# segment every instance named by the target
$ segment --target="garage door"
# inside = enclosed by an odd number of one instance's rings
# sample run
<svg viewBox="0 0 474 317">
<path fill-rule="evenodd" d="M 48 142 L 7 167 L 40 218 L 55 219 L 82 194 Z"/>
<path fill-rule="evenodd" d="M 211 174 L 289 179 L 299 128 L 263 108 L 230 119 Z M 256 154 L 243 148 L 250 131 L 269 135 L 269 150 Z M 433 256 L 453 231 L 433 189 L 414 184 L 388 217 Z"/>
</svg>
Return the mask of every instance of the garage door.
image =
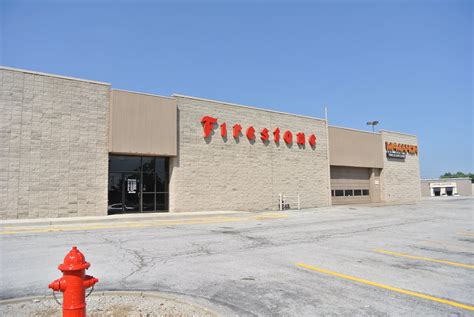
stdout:
<svg viewBox="0 0 474 317">
<path fill-rule="evenodd" d="M 331 178 L 331 188 L 332 204 L 335 205 L 346 204 L 369 203 L 371 202 L 370 189 L 370 169 L 366 168 L 335 166 L 331 166 L 330 170 Z"/>
</svg>

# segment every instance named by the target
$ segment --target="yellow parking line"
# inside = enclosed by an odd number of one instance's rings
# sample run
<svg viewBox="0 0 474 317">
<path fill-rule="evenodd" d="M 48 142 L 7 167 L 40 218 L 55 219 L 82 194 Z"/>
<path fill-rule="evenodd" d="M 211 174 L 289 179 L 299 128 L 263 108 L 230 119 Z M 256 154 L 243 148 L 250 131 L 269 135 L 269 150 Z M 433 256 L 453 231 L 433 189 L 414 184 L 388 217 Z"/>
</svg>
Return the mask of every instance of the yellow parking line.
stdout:
<svg viewBox="0 0 474 317">
<path fill-rule="evenodd" d="M 346 279 L 372 286 L 385 289 L 399 293 L 421 298 L 461 308 L 469 310 L 474 311 L 474 306 L 464 304 L 440 298 L 435 297 L 428 295 L 402 289 L 379 283 L 374 282 L 359 278 L 347 275 L 324 269 L 315 267 L 302 263 L 296 263 L 297 266 L 304 268 L 321 273 Z"/>
<path fill-rule="evenodd" d="M 24 227 L 10 227 L 9 230 L 0 231 L 0 235 L 6 235 L 26 233 L 40 233 L 57 232 L 78 231 L 91 230 L 108 229 L 131 228 L 140 228 L 155 227 L 175 225 L 206 224 L 233 222 L 242 222 L 260 220 L 270 220 L 274 219 L 287 218 L 287 215 L 273 213 L 265 214 L 246 217 L 217 217 L 197 218 L 193 218 L 177 220 L 162 220 L 150 222 L 133 222 L 111 225 L 97 225 L 69 226 L 62 226 L 38 228 Z"/>
<path fill-rule="evenodd" d="M 375 249 L 374 252 L 382 253 L 390 255 L 408 258 L 418 260 L 440 263 L 456 266 L 467 268 L 474 269 L 474 265 L 471 265 L 455 262 L 443 260 L 429 258 L 417 256 L 409 255 L 407 254 L 394 252 L 380 249 Z"/>
<path fill-rule="evenodd" d="M 474 233 L 464 232 L 460 232 L 457 234 L 461 235 L 466 236 L 474 236 Z"/>
</svg>

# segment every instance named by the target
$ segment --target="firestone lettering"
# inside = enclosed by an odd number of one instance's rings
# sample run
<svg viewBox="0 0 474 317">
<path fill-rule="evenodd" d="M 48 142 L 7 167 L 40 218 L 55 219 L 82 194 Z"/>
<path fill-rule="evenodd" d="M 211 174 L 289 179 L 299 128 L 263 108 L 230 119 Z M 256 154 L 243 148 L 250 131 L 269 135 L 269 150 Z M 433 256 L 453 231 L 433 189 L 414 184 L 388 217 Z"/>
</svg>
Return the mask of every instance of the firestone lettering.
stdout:
<svg viewBox="0 0 474 317">
<path fill-rule="evenodd" d="M 274 139 L 275 143 L 279 143 L 280 141 L 280 129 L 278 128 L 276 128 L 273 133 L 274 137 Z"/>
<path fill-rule="evenodd" d="M 237 139 L 237 137 L 238 139 L 241 132 L 242 128 L 240 124 L 235 124 L 233 127 L 233 137 Z"/>
<path fill-rule="evenodd" d="M 269 139 L 269 130 L 267 128 L 263 128 L 265 129 L 262 129 L 260 133 L 261 137 L 261 139 L 263 142 L 267 142 Z"/>
<path fill-rule="evenodd" d="M 297 144 L 300 145 L 305 145 L 305 134 L 301 132 L 296 134 L 297 138 L 296 137 L 297 141 Z"/>
<path fill-rule="evenodd" d="M 205 139 L 211 137 L 212 131 L 214 128 L 219 127 L 218 123 L 216 118 L 209 116 L 205 116 L 201 118 L 201 123 L 203 126 L 203 135 Z M 270 141 L 270 130 L 266 128 L 260 129 L 260 138 L 264 143 Z M 232 130 L 232 134 L 235 139 L 239 138 L 241 134 L 243 129 L 241 125 L 237 123 L 233 125 Z M 256 140 L 256 131 L 253 126 L 249 126 L 245 132 L 245 136 L 250 140 Z M 296 144 L 305 146 L 306 142 L 306 136 L 304 132 L 297 132 L 296 135 Z M 293 141 L 293 134 L 290 130 L 286 130 L 283 135 L 283 139 L 286 144 L 291 145 Z M 278 144 L 280 141 L 281 136 L 280 135 L 281 131 L 278 127 L 273 130 L 273 141 Z M 225 122 L 220 125 L 220 133 L 222 138 L 227 138 L 227 126 Z M 311 134 L 308 138 L 308 143 L 314 148 L 316 145 L 316 134 Z"/>
<path fill-rule="evenodd" d="M 215 118 L 208 116 L 206 116 L 201 119 L 201 123 L 203 124 L 203 134 L 205 138 L 208 138 L 210 135 L 214 127 L 214 125 L 217 121 L 217 118 Z"/>
<path fill-rule="evenodd" d="M 227 130 L 226 123 L 222 123 L 224 124 L 221 124 L 220 129 L 221 127 L 221 135 L 223 138 L 227 138 Z"/>
<path fill-rule="evenodd" d="M 247 138 L 250 140 L 254 140 L 255 138 L 255 129 L 251 126 L 247 129 L 246 134 Z"/>
</svg>

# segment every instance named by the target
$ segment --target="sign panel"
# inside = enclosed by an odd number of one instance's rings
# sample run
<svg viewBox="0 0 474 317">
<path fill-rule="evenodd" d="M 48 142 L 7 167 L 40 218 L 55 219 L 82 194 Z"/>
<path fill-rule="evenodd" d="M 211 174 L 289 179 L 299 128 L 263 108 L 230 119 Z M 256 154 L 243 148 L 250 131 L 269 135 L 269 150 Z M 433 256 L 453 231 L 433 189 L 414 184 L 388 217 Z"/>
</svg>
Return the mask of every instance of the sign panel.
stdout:
<svg viewBox="0 0 474 317">
<path fill-rule="evenodd" d="M 392 142 L 385 142 L 386 156 L 390 158 L 405 159 L 407 155 L 407 154 L 414 155 L 418 155 L 418 146 L 413 145 L 403 144 Z"/>
<path fill-rule="evenodd" d="M 128 193 L 136 193 L 137 187 L 137 180 L 135 179 L 128 179 L 127 182 L 127 187 Z"/>
<path fill-rule="evenodd" d="M 430 183 L 430 186 L 431 188 L 436 187 L 456 187 L 456 183 L 454 182 L 439 182 L 435 183 Z"/>
</svg>

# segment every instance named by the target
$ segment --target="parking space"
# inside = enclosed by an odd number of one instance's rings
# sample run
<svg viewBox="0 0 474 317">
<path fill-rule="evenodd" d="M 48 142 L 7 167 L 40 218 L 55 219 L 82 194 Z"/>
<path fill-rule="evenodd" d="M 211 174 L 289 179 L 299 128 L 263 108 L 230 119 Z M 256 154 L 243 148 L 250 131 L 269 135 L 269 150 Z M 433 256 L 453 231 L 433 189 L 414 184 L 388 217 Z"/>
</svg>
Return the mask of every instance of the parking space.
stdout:
<svg viewBox="0 0 474 317">
<path fill-rule="evenodd" d="M 2 261 L 1 279 L 4 286 L 0 292 L 2 298 L 41 294 L 48 294 L 47 283 L 58 275 L 56 267 L 71 245 L 78 245 L 92 265 L 89 273 L 100 278 L 97 290 L 153 290 L 195 297 L 218 310 L 234 311 L 236 315 L 277 315 L 310 316 L 318 315 L 425 316 L 474 315 L 474 265 L 472 247 L 474 241 L 473 216 L 473 200 L 454 198 L 441 201 L 423 201 L 419 204 L 394 206 L 341 206 L 308 210 L 199 218 L 193 222 L 185 219 L 162 222 L 157 221 L 118 227 L 103 225 L 99 228 L 77 228 L 37 232 L 25 230 L 2 235 L 1 243 Z"/>
</svg>

